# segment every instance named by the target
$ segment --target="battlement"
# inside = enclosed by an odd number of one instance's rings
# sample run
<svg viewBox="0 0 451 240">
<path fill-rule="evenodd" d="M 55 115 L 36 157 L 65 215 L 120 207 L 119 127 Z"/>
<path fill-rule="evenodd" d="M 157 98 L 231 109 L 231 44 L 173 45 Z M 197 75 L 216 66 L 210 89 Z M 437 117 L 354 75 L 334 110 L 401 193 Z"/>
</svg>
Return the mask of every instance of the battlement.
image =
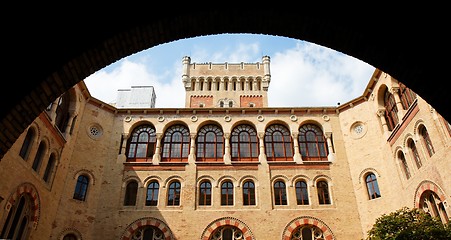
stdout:
<svg viewBox="0 0 451 240">
<path fill-rule="evenodd" d="M 266 56 L 262 57 L 262 62 L 250 63 L 227 63 L 213 63 L 209 62 L 205 63 L 191 63 L 190 57 L 186 56 L 182 59 L 183 65 L 183 72 L 182 79 L 186 93 L 185 107 L 193 106 L 193 100 L 192 96 L 199 96 L 206 95 L 213 96 L 212 102 L 206 103 L 200 103 L 196 102 L 194 105 L 207 106 L 223 106 L 224 99 L 228 99 L 229 103 L 234 103 L 226 106 L 241 107 L 248 107 L 248 103 L 244 106 L 235 103 L 242 103 L 242 96 L 257 95 L 261 96 L 258 106 L 267 106 L 267 93 L 271 77 L 270 70 L 270 57 Z M 251 107 L 256 104 L 250 104 Z"/>
</svg>

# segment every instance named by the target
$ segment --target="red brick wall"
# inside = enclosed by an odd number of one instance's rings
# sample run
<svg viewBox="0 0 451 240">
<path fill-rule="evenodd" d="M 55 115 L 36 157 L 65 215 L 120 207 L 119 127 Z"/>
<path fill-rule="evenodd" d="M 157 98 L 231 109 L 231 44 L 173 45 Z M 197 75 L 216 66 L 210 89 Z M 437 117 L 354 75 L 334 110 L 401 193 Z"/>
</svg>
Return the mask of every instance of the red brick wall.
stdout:
<svg viewBox="0 0 451 240">
<path fill-rule="evenodd" d="M 254 107 L 263 107 L 263 100 L 262 96 L 257 95 L 255 96 L 240 96 L 240 107 L 250 107 L 249 103 L 254 103 Z"/>
<path fill-rule="evenodd" d="M 194 108 L 201 107 L 200 104 L 204 104 L 203 108 L 204 107 L 213 107 L 213 97 L 211 96 L 191 96 L 190 101 L 190 107 Z"/>
</svg>

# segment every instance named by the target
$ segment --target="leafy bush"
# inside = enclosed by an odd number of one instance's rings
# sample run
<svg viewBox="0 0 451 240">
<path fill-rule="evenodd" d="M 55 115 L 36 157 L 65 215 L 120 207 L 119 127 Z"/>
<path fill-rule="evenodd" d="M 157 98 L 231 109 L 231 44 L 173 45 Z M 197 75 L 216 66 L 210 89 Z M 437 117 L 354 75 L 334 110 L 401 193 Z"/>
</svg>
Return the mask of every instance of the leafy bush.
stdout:
<svg viewBox="0 0 451 240">
<path fill-rule="evenodd" d="M 451 240 L 451 223 L 443 224 L 440 219 L 431 217 L 430 215 L 421 210 L 416 208 L 411 209 L 404 207 L 389 214 L 384 214 L 376 220 L 376 222 L 368 232 L 367 240 Z"/>
</svg>

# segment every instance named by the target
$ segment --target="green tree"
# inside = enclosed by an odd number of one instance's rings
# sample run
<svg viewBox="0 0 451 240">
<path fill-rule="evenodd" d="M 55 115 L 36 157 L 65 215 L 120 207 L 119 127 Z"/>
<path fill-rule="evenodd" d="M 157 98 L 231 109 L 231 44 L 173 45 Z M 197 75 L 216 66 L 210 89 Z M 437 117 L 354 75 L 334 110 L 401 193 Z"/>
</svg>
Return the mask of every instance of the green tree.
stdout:
<svg viewBox="0 0 451 240">
<path fill-rule="evenodd" d="M 404 207 L 396 211 L 388 214 L 384 214 L 376 220 L 376 222 L 368 232 L 367 240 L 451 240 L 451 223 L 443 224 L 440 219 L 431 217 L 431 216 L 423 211 L 416 208 L 411 209 Z"/>
</svg>

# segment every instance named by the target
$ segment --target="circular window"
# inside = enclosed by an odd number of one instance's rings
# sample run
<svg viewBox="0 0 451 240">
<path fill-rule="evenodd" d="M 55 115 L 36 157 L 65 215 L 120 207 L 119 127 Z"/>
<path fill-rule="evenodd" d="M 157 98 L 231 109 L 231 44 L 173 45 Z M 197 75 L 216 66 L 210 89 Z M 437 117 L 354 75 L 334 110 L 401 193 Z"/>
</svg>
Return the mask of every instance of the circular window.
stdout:
<svg viewBox="0 0 451 240">
<path fill-rule="evenodd" d="M 351 134 L 354 138 L 360 138 L 364 136 L 367 130 L 366 125 L 364 123 L 360 122 L 355 122 L 355 123 L 351 125 L 351 130 L 350 128 Z"/>
<path fill-rule="evenodd" d="M 102 136 L 103 132 L 103 130 L 101 126 L 97 124 L 95 124 L 91 125 L 88 129 L 88 134 L 91 138 L 96 139 L 100 138 Z"/>
</svg>

